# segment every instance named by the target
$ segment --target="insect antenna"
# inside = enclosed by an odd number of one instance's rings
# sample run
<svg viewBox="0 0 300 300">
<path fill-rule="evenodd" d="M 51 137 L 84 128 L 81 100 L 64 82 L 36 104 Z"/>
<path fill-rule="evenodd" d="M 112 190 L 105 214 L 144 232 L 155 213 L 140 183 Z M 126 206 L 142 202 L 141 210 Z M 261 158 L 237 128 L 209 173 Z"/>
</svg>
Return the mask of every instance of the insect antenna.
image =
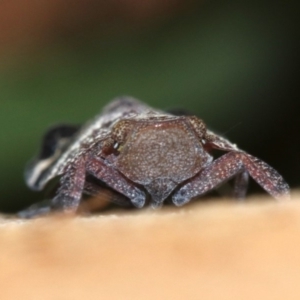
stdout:
<svg viewBox="0 0 300 300">
<path fill-rule="evenodd" d="M 232 126 L 227 130 L 226 131 L 221 133 L 222 136 L 226 136 L 227 133 L 231 131 L 237 127 L 242 124 L 242 121 L 239 122 Z"/>
</svg>

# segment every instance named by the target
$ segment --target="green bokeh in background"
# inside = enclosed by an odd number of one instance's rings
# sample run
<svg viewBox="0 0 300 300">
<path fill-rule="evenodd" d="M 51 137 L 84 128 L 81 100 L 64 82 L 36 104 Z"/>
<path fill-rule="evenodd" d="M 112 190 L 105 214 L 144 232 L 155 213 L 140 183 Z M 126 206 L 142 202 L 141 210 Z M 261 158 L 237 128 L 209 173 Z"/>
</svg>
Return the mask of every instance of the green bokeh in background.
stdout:
<svg viewBox="0 0 300 300">
<path fill-rule="evenodd" d="M 40 139 L 46 128 L 55 123 L 80 123 L 96 115 L 108 101 L 118 95 L 131 95 L 159 108 L 182 107 L 193 112 L 202 118 L 213 128 L 221 132 L 226 132 L 236 125 L 240 124 L 232 136 L 241 140 L 246 135 L 252 138 L 253 132 L 265 134 L 264 130 L 260 131 L 265 122 L 271 121 L 284 103 L 285 99 L 275 101 L 263 97 L 271 88 L 284 64 L 291 23 L 289 17 L 294 8 L 266 2 L 239 5 L 235 2 L 228 4 L 213 2 L 204 5 L 192 14 L 182 16 L 154 29 L 148 29 L 143 33 L 129 33 L 112 38 L 100 38 L 94 37 L 57 43 L 45 50 L 48 54 L 28 61 L 12 69 L 0 69 L 0 109 L 1 130 L 0 135 L 1 157 L 0 189 L 1 193 L 0 206 L 1 210 L 10 211 L 20 208 L 38 199 L 42 199 L 42 195 L 31 192 L 26 188 L 23 179 L 23 170 L 26 162 L 37 150 Z"/>
</svg>

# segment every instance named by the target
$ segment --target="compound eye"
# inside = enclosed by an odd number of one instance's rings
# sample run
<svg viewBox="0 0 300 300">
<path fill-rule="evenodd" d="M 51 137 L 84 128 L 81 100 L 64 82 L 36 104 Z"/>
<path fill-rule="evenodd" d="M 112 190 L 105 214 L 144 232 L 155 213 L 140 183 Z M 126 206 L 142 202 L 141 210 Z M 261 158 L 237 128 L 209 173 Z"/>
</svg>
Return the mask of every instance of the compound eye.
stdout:
<svg viewBox="0 0 300 300">
<path fill-rule="evenodd" d="M 189 121 L 191 124 L 193 128 L 197 134 L 199 138 L 201 138 L 205 136 L 206 132 L 206 126 L 204 122 L 200 119 L 195 116 L 192 116 L 188 117 Z"/>
<path fill-rule="evenodd" d="M 129 133 L 132 130 L 133 126 L 132 122 L 129 120 L 121 120 L 114 125 L 111 136 L 114 141 L 114 146 L 113 144 L 114 149 L 119 150 L 126 141 Z"/>
</svg>

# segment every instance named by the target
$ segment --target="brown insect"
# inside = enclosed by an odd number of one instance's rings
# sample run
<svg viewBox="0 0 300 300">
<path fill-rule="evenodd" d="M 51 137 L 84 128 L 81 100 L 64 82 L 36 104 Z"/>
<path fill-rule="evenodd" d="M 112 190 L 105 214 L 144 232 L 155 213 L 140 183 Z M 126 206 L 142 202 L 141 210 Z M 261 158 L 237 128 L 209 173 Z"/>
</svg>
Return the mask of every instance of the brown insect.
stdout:
<svg viewBox="0 0 300 300">
<path fill-rule="evenodd" d="M 202 195 L 235 176 L 234 195 L 238 198 L 244 198 L 246 193 L 249 175 L 276 199 L 289 197 L 289 187 L 280 174 L 267 164 L 240 149 L 229 141 L 207 129 L 203 121 L 194 116 L 176 116 L 150 107 L 132 98 L 124 97 L 115 100 L 105 107 L 102 113 L 91 122 L 79 129 L 77 127 L 63 126 L 50 130 L 44 140 L 39 156 L 29 164 L 26 173 L 26 181 L 29 187 L 36 190 L 41 190 L 52 178 L 60 176 L 60 186 L 55 196 L 47 206 L 43 207 L 34 206 L 24 211 L 20 215 L 24 217 L 30 217 L 54 209 L 60 209 L 66 211 L 75 211 L 79 204 L 83 193 L 97 194 L 101 188 L 92 178 L 99 180 L 125 197 L 116 197 L 115 202 L 130 202 L 135 206 L 141 209 L 148 201 L 153 208 L 161 206 L 166 198 L 171 197 L 172 201 L 178 207 L 188 202 L 193 198 Z M 228 152 L 214 161 L 210 152 L 213 148 Z"/>
</svg>

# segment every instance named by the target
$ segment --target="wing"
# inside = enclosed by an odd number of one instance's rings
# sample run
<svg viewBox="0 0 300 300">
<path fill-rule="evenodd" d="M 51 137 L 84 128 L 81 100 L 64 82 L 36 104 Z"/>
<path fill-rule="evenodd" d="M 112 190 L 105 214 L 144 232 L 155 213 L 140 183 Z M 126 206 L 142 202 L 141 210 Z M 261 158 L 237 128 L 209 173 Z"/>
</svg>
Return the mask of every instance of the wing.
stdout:
<svg viewBox="0 0 300 300">
<path fill-rule="evenodd" d="M 78 127 L 63 125 L 65 126 L 55 127 L 49 130 L 44 137 L 39 155 L 28 164 L 25 171 L 25 179 L 28 186 L 34 190 L 42 190 L 51 179 L 64 173 L 65 167 L 73 161 L 78 155 L 82 155 L 83 148 L 82 147 L 83 144 L 91 146 L 107 137 L 110 133 L 111 128 L 116 121 L 129 116 L 141 114 L 152 109 L 148 106 L 131 97 L 121 97 L 115 99 L 103 109 L 100 115 L 80 128 Z"/>
</svg>

